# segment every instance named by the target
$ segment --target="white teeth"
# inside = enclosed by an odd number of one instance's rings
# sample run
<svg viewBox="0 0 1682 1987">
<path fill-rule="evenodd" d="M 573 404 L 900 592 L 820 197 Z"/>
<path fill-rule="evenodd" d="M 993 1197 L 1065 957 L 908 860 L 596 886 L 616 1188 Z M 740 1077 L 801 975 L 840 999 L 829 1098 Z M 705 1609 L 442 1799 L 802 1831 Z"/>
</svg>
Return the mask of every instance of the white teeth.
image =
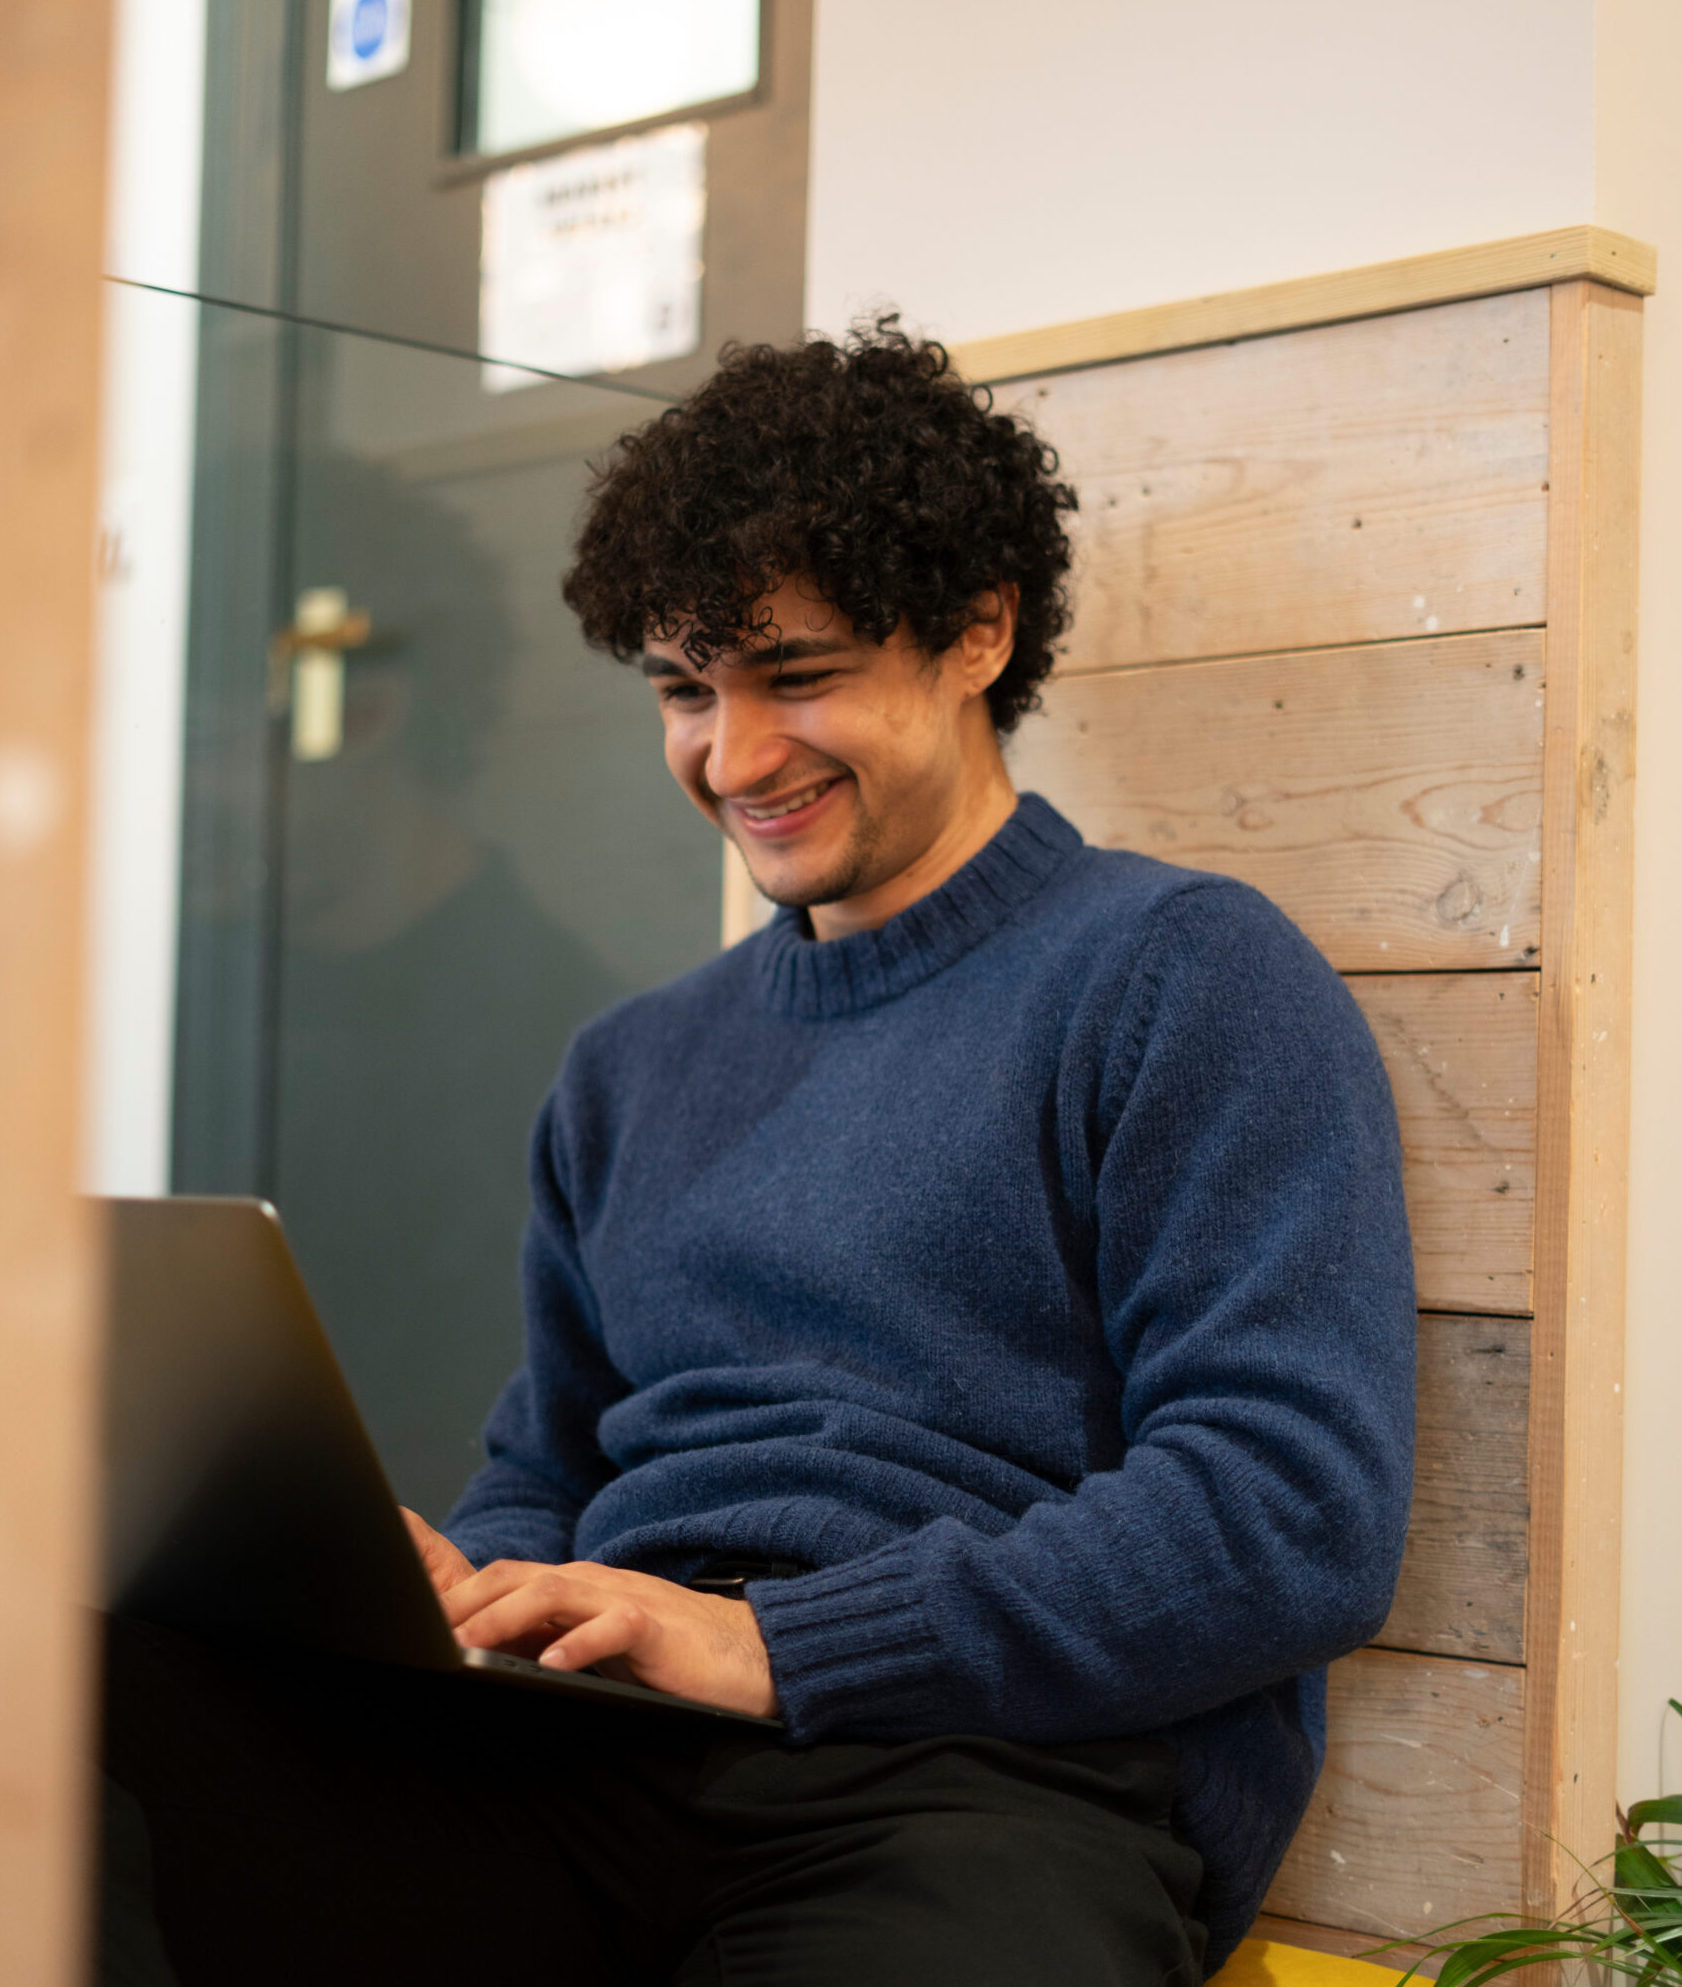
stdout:
<svg viewBox="0 0 1682 1987">
<path fill-rule="evenodd" d="M 786 801 L 769 807 L 754 807 L 739 803 L 742 812 L 754 821 L 767 821 L 779 818 L 812 803 L 833 782 L 824 781 L 792 797 Z"/>
</svg>

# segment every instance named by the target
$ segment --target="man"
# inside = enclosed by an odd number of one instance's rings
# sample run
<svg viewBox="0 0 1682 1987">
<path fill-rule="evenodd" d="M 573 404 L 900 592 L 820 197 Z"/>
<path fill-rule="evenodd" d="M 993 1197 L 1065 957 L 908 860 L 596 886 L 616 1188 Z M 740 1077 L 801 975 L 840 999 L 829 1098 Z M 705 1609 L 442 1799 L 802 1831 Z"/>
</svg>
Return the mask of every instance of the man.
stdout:
<svg viewBox="0 0 1682 1987">
<path fill-rule="evenodd" d="M 537 1700 L 465 1744 L 437 1697 L 398 1734 L 341 1711 L 329 1762 L 291 1731 L 287 1784 L 379 1804 L 379 1872 L 352 1861 L 356 1933 L 391 1954 L 393 1866 L 410 1872 L 438 1953 L 477 1911 L 481 1978 L 603 1979 L 1193 1983 L 1241 1937 L 1304 1807 L 1323 1745 L 1324 1663 L 1376 1632 L 1398 1569 L 1410 1477 L 1413 1295 L 1393 1113 L 1376 1051 L 1338 979 L 1280 913 L 1234 882 L 1089 848 L 1050 806 L 1013 793 L 999 741 L 1033 704 L 1065 620 L 1066 511 L 1052 453 L 886 320 L 837 345 L 736 352 L 701 392 L 627 440 L 599 480 L 566 593 L 593 641 L 641 664 L 661 708 L 669 769 L 782 909 L 767 929 L 676 984 L 627 1001 L 581 1031 L 537 1125 L 526 1255 L 527 1358 L 488 1423 L 489 1460 L 442 1526 L 411 1525 L 460 1640 L 623 1676 L 786 1723 L 784 1740 L 559 1728 Z"/>
</svg>

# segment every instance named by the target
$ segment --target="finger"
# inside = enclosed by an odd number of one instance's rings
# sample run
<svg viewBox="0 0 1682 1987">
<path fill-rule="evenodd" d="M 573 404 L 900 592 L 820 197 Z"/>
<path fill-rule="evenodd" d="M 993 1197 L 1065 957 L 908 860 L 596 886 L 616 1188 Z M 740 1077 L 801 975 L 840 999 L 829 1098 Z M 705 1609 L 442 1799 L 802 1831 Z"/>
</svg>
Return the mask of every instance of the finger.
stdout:
<svg viewBox="0 0 1682 1987">
<path fill-rule="evenodd" d="M 452 1589 L 444 1601 L 446 1617 L 453 1625 L 457 1625 L 502 1596 L 513 1592 L 539 1578 L 553 1574 L 557 1569 L 540 1563 L 501 1560 L 492 1562 Z"/>
<path fill-rule="evenodd" d="M 400 1506 L 400 1511 L 415 1549 L 430 1579 L 440 1595 L 472 1576 L 473 1567 L 451 1540 L 436 1531 L 416 1513 Z"/>
<path fill-rule="evenodd" d="M 572 1581 L 546 1570 L 511 1591 L 495 1597 L 456 1624 L 456 1637 L 464 1646 L 495 1647 L 529 1636 L 534 1630 L 552 1624 L 566 1630 L 600 1613 L 608 1602 L 585 1582 Z"/>
<path fill-rule="evenodd" d="M 638 1597 L 625 1591 L 627 1585 L 642 1587 L 665 1584 L 589 1562 L 570 1562 L 559 1566 L 540 1562 L 493 1561 L 477 1573 L 472 1572 L 445 1600 L 445 1613 L 452 1626 L 460 1625 L 480 1609 L 538 1579 L 565 1581 L 570 1594 L 592 1593 L 602 1608 L 620 1599 Z"/>
<path fill-rule="evenodd" d="M 440 1548 L 449 1544 L 418 1514 L 406 1507 L 398 1506 L 413 1545 L 425 1563 L 432 1564 L 438 1555 Z"/>
<path fill-rule="evenodd" d="M 576 1671 L 613 1658 L 626 1658 L 634 1668 L 639 1657 L 646 1661 L 653 1653 L 649 1645 L 658 1634 L 658 1623 L 635 1603 L 622 1602 L 614 1604 L 575 1627 L 544 1650 L 539 1659 L 547 1667 Z"/>
</svg>

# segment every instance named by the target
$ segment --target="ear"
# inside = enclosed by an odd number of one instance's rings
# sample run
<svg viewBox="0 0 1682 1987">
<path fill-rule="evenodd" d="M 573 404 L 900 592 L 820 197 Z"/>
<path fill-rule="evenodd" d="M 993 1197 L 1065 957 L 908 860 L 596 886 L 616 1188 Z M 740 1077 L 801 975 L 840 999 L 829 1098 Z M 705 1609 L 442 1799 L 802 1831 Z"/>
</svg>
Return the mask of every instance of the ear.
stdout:
<svg viewBox="0 0 1682 1987">
<path fill-rule="evenodd" d="M 954 656 L 967 696 L 981 696 L 1005 669 L 1014 650 L 1020 595 L 1018 584 L 1008 581 L 981 593 L 974 603 L 976 617 L 954 645 Z"/>
</svg>

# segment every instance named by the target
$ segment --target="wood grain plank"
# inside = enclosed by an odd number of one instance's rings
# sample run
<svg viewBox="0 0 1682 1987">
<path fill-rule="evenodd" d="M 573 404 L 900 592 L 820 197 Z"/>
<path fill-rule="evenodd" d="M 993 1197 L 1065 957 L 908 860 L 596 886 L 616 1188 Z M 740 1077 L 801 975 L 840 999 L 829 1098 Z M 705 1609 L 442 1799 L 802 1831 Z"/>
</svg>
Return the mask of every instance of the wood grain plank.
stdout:
<svg viewBox="0 0 1682 1987">
<path fill-rule="evenodd" d="M 1043 712 L 1024 721 L 1008 756 L 1019 786 L 1040 791 L 1094 842 L 1241 877 L 1277 901 L 1340 969 L 1376 972 L 1532 965 L 1540 939 L 1540 832 L 1543 642 L 1538 630 L 1078 675 L 1048 684 Z"/>
<path fill-rule="evenodd" d="M 721 903 L 721 945 L 728 947 L 749 936 L 768 922 L 776 907 L 756 889 L 745 861 L 735 843 L 726 838 L 723 842 L 723 879 Z"/>
<path fill-rule="evenodd" d="M 1657 255 L 1649 245 L 1596 226 L 1578 226 L 1484 243 L 963 342 L 951 347 L 954 364 L 970 380 L 991 381 L 1282 332 L 1379 314 L 1589 278 L 1645 295 L 1654 293 Z"/>
<path fill-rule="evenodd" d="M 1394 1606 L 1376 1641 L 1387 1648 L 1517 1663 L 1523 1661 L 1528 1512 L 1527 1447 L 1529 1384 L 1529 1326 L 1520 1320 L 1426 1315 L 1419 1320 L 1418 1413 L 1414 1495 L 1406 1551 Z"/>
<path fill-rule="evenodd" d="M 1621 1393 L 1628 1149 L 1635 655 L 1642 321 L 1635 299 L 1586 283 L 1553 292 L 1553 392 L 1548 642 L 1549 696 L 1545 783 L 1544 898 L 1546 917 L 1539 1053 L 1538 1242 L 1532 1426 L 1532 1560 L 1527 1647 L 1533 1675 L 1526 1780 L 1529 1908 L 1550 1913 L 1569 1897 L 1580 1863 L 1594 1863 L 1613 1846 L 1621 1491 Z"/>
<path fill-rule="evenodd" d="M 102 252 L 110 17 L 105 0 L 8 0 L 0 65 L 0 577 L 11 625 L 0 668 L 0 1612 L 0 1982 L 65 1987 L 89 1977 L 86 1828 L 95 1658 L 84 1605 L 92 1586 L 99 1343 L 98 1252 L 88 1208 L 79 1200 L 86 786 L 94 617 L 94 551 L 103 303 L 97 278 Z"/>
<path fill-rule="evenodd" d="M 1534 1225 L 1538 976 L 1534 973 L 1358 975 L 1348 983 L 1379 1045 L 1396 1100 L 1404 1154 L 1404 1184 L 1413 1239 L 1418 1300 L 1425 1309 L 1525 1315 L 1531 1310 Z"/>
<path fill-rule="evenodd" d="M 1520 1796 L 1525 1672 L 1518 1669 L 1367 1649 L 1331 1667 L 1326 1764 L 1302 1826 L 1268 1895 L 1266 1909 L 1283 1917 L 1392 1937 L 1416 1937 L 1445 1922 L 1480 1913 L 1517 1909 L 1520 1892 Z"/>
<path fill-rule="evenodd" d="M 1539 623 L 1545 615 L 1548 293 L 1530 292 L 1027 381 L 1001 392 L 1000 403 L 1023 409 L 1057 449 L 1078 494 L 1074 630 L 1062 668 L 1073 671 Z"/>
</svg>

